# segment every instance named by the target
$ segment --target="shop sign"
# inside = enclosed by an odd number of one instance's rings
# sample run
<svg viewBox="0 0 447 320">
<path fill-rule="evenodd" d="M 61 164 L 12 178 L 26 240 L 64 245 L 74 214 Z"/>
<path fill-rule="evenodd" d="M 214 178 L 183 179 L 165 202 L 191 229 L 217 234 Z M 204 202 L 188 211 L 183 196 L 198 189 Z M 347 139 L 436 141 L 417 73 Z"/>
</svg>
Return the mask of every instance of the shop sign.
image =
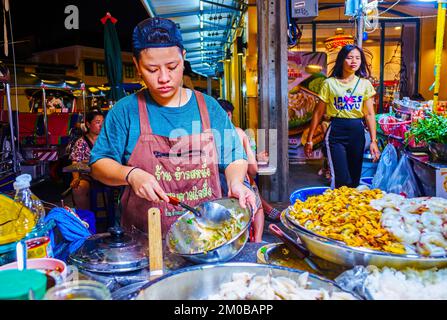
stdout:
<svg viewBox="0 0 447 320">
<path fill-rule="evenodd" d="M 309 89 L 303 84 L 305 80 L 309 82 L 307 85 L 309 88 L 318 87 L 325 78 L 324 76 L 318 77 L 313 81 L 313 76 L 310 72 L 318 70 L 322 74 L 326 74 L 327 68 L 327 55 L 323 52 L 311 52 L 289 51 L 288 54 L 288 66 L 287 70 L 288 74 L 288 99 L 289 121 L 289 129 L 297 128 L 303 126 L 311 120 L 314 108 L 318 101 L 317 90 L 313 91 Z"/>
<path fill-rule="evenodd" d="M 354 38 L 350 35 L 338 35 L 328 38 L 324 41 L 326 49 L 330 52 L 337 49 L 349 44 L 349 45 L 353 45 L 354 43 Z"/>
</svg>

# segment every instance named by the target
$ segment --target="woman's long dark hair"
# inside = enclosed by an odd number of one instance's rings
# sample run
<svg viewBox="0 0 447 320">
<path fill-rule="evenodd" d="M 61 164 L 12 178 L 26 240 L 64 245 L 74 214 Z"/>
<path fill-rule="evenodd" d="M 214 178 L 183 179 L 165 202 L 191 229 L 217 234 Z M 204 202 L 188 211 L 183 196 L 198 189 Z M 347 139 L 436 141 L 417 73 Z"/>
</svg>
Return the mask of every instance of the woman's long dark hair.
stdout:
<svg viewBox="0 0 447 320">
<path fill-rule="evenodd" d="M 343 65 L 345 60 L 348 55 L 352 50 L 356 49 L 360 52 L 361 60 L 361 64 L 359 69 L 354 73 L 359 77 L 363 78 L 367 78 L 371 75 L 370 69 L 366 62 L 366 58 L 364 53 L 362 49 L 356 45 L 345 45 L 339 52 L 336 60 L 335 65 L 331 72 L 330 77 L 334 77 L 341 78 L 343 75 Z"/>
<path fill-rule="evenodd" d="M 85 122 L 91 124 L 91 123 L 96 116 L 102 116 L 104 119 L 104 114 L 98 110 L 96 109 L 94 109 L 86 114 L 86 117 Z M 90 128 L 86 126 L 87 132 L 89 132 Z"/>
<path fill-rule="evenodd" d="M 101 116 L 104 117 L 104 114 L 98 110 L 96 109 L 94 109 L 86 114 L 86 118 L 85 121 L 89 123 L 91 123 L 93 119 L 97 116 Z"/>
</svg>

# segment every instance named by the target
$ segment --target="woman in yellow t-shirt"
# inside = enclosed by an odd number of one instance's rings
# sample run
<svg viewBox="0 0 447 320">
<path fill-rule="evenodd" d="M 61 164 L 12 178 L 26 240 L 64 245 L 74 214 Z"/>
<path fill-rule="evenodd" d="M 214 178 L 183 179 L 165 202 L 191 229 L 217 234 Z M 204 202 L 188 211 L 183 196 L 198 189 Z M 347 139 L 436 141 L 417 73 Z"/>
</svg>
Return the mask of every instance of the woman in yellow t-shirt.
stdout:
<svg viewBox="0 0 447 320">
<path fill-rule="evenodd" d="M 332 188 L 338 188 L 342 186 L 358 187 L 360 180 L 363 158 L 363 153 L 365 145 L 364 126 L 364 120 L 371 136 L 370 151 L 374 161 L 378 160 L 380 156 L 377 144 L 375 115 L 373 101 L 373 97 L 376 93 L 368 78 L 370 72 L 362 49 L 355 45 L 346 45 L 338 53 L 334 68 L 329 78 L 324 81 L 319 94 L 320 100 L 314 111 L 309 133 L 305 147 L 305 152 L 308 157 L 312 151 L 312 138 L 317 127 L 325 113 L 331 119 L 331 123 L 327 131 L 325 140 L 332 177 Z"/>
</svg>

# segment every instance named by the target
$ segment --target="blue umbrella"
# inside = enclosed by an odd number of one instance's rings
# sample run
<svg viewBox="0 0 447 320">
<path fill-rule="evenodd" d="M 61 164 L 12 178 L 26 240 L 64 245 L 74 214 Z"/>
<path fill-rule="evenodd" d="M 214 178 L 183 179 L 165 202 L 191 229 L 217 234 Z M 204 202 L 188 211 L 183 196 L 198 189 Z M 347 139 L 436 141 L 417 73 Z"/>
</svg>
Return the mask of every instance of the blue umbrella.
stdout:
<svg viewBox="0 0 447 320">
<path fill-rule="evenodd" d="M 123 77 L 122 70 L 122 64 L 120 43 L 115 26 L 117 19 L 113 18 L 109 12 L 100 20 L 104 25 L 104 43 L 105 65 L 108 81 L 108 83 L 111 89 L 107 97 L 113 101 L 117 101 L 125 96 L 125 93 L 122 86 L 122 81 Z"/>
</svg>

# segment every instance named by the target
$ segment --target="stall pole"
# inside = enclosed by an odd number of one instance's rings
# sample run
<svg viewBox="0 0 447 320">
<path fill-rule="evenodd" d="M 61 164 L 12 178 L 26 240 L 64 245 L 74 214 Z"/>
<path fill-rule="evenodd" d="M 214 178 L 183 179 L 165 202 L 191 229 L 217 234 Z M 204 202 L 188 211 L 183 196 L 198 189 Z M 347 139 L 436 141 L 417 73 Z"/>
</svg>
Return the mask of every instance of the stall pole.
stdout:
<svg viewBox="0 0 447 320">
<path fill-rule="evenodd" d="M 14 129 L 12 109 L 11 101 L 11 97 L 10 84 L 6 82 L 6 94 L 8 110 L 8 114 L 10 126 L 11 142 L 11 150 L 13 158 L 13 172 L 16 173 L 18 172 L 18 167 L 16 151 L 14 140 Z"/>
<path fill-rule="evenodd" d="M 363 37 L 364 27 L 364 20 L 363 9 L 361 8 L 358 15 L 357 20 L 357 46 L 360 48 L 362 48 Z"/>
<path fill-rule="evenodd" d="M 445 20 L 447 5 L 447 0 L 438 0 L 437 28 L 436 36 L 435 67 L 435 81 L 434 86 L 433 109 L 436 114 L 438 107 L 438 97 L 440 84 L 441 66 L 441 61 L 443 49 L 443 41 L 445 24 Z"/>
<path fill-rule="evenodd" d="M 385 23 L 381 21 L 380 40 L 380 74 L 379 95 L 379 100 L 378 113 L 381 113 L 386 112 L 385 111 L 383 107 L 384 95 L 384 77 L 385 49 Z"/>
<path fill-rule="evenodd" d="M 266 138 L 265 146 L 269 152 L 271 165 L 279 168 L 274 175 L 260 177 L 259 181 L 263 197 L 272 201 L 288 201 L 289 166 L 288 147 L 288 87 L 287 64 L 288 57 L 287 38 L 287 1 L 257 0 L 258 35 L 257 36 L 259 52 L 258 67 L 259 77 L 259 128 L 264 129 Z"/>
<path fill-rule="evenodd" d="M 212 78 L 213 77 L 209 76 L 207 78 L 207 94 L 210 96 L 212 96 Z"/>
<path fill-rule="evenodd" d="M 41 86 L 42 88 L 42 101 L 44 116 L 44 123 L 45 135 L 46 147 L 50 146 L 49 145 L 48 129 L 48 125 L 47 111 L 46 102 L 46 93 L 45 86 L 42 82 Z"/>
<path fill-rule="evenodd" d="M 85 88 L 85 84 L 83 84 L 85 83 L 81 84 L 82 95 L 83 107 L 83 122 L 85 125 L 86 113 L 86 97 Z"/>
</svg>

